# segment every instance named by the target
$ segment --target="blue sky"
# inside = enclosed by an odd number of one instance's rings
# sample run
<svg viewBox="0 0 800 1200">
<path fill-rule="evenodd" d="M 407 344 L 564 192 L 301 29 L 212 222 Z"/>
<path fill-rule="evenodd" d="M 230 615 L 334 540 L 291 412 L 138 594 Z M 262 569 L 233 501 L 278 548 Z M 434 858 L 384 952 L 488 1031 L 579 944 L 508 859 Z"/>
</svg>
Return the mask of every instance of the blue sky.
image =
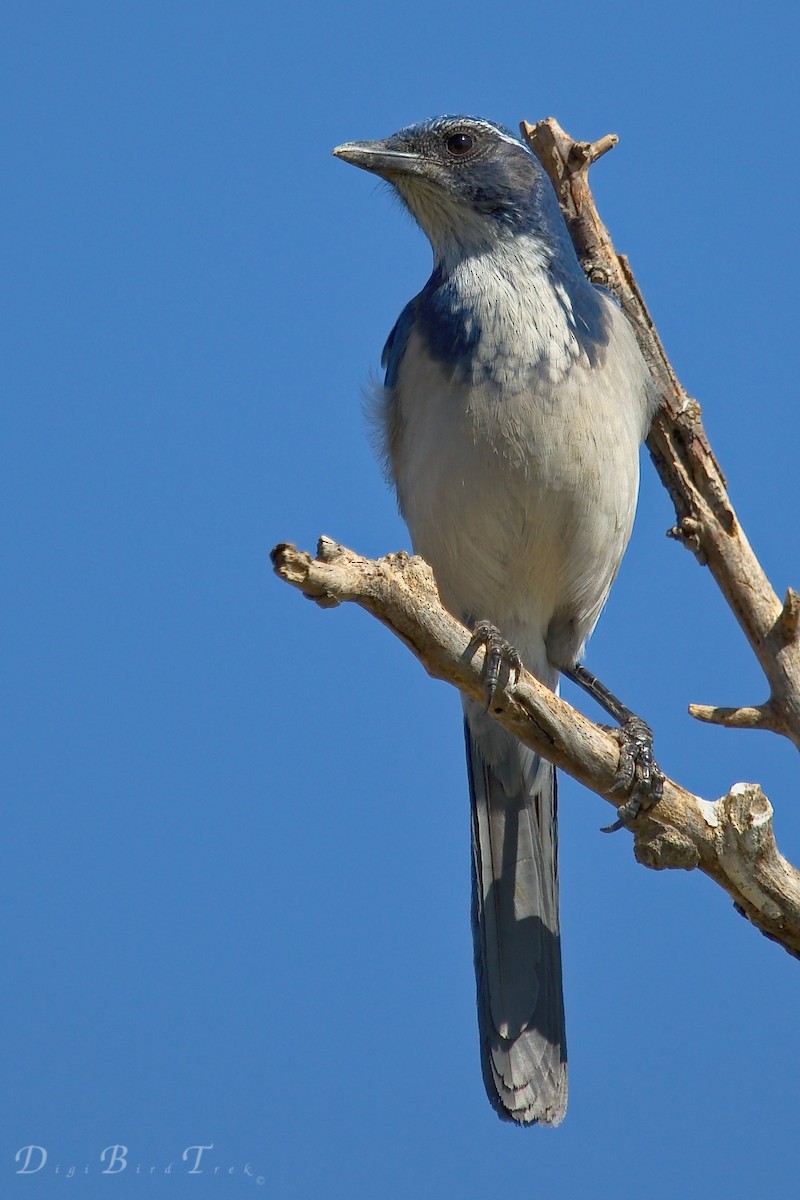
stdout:
<svg viewBox="0 0 800 1200">
<path fill-rule="evenodd" d="M 26 3 L 2 12 L 4 341 L 3 482 L 5 769 L 2 1193 L 38 1197 L 267 1195 L 284 1198 L 689 1197 L 783 1194 L 796 1183 L 799 965 L 737 917 L 725 896 L 699 875 L 647 873 L 633 862 L 629 835 L 600 836 L 610 809 L 567 779 L 561 786 L 564 961 L 571 1078 L 569 1117 L 557 1132 L 506 1128 L 487 1106 L 478 1069 L 469 923 L 468 811 L 458 701 L 376 623 L 356 610 L 319 611 L 272 577 L 267 551 L 283 539 L 311 548 L 322 531 L 368 555 L 406 547 L 407 536 L 369 448 L 359 397 L 398 311 L 428 276 L 429 247 L 409 219 L 367 176 L 331 159 L 330 147 L 446 111 L 466 111 L 510 124 L 554 114 L 577 138 L 618 132 L 621 144 L 592 174 L 603 217 L 632 262 L 680 379 L 699 401 L 741 519 L 778 591 L 800 583 L 797 495 L 797 10 L 795 5 L 434 3 L 407 7 L 239 2 Z M 712 799 L 738 780 L 759 780 L 774 803 L 780 848 L 800 861 L 796 751 L 772 737 L 699 727 L 686 716 L 686 704 L 762 701 L 765 684 L 711 578 L 663 534 L 673 515 L 648 460 L 631 549 L 586 661 L 654 726 L 662 766 L 687 786 Z M 42 1170 L 20 1177 L 13 1155 L 29 1143 L 48 1151 Z M 101 1152 L 127 1145 L 126 1170 L 102 1177 Z M 211 1144 L 198 1175 L 186 1176 L 185 1148 Z"/>
</svg>

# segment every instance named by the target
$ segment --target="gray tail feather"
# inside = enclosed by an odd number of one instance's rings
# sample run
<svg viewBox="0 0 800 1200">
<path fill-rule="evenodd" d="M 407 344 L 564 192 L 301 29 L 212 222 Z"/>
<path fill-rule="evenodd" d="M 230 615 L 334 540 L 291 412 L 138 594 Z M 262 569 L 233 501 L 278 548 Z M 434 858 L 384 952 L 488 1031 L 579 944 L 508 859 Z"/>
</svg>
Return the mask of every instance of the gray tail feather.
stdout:
<svg viewBox="0 0 800 1200">
<path fill-rule="evenodd" d="M 554 769 L 468 702 L 465 727 L 471 799 L 473 860 L 472 914 L 482 1070 L 489 1100 L 502 1119 L 527 1124 L 538 1122 L 555 1126 L 564 1118 L 567 1101 L 567 1061 L 562 983 L 558 893 L 556 784 Z"/>
</svg>

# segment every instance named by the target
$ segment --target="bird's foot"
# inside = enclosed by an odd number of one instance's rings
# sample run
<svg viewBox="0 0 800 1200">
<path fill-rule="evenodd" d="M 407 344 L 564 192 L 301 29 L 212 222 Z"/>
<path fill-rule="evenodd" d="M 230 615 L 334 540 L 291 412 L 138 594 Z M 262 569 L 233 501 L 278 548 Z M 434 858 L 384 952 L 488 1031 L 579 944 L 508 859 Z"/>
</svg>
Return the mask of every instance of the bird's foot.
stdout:
<svg viewBox="0 0 800 1200">
<path fill-rule="evenodd" d="M 628 825 L 641 813 L 649 811 L 662 797 L 665 776 L 656 762 L 653 753 L 653 734 L 651 728 L 640 718 L 631 713 L 619 727 L 604 727 L 616 737 L 620 745 L 620 754 L 615 781 L 611 789 L 613 793 L 629 793 L 627 800 L 618 809 L 617 820 L 610 825 L 602 828 L 602 832 L 613 832 Z"/>
<path fill-rule="evenodd" d="M 471 658 L 480 644 L 485 647 L 485 658 L 483 676 L 486 699 L 486 712 L 490 708 L 499 686 L 502 666 L 506 664 L 509 674 L 513 672 L 515 682 L 518 681 L 522 667 L 522 660 L 517 650 L 503 638 L 497 627 L 487 621 L 483 620 L 475 623 L 473 627 L 473 636 L 466 653 Z"/>
</svg>

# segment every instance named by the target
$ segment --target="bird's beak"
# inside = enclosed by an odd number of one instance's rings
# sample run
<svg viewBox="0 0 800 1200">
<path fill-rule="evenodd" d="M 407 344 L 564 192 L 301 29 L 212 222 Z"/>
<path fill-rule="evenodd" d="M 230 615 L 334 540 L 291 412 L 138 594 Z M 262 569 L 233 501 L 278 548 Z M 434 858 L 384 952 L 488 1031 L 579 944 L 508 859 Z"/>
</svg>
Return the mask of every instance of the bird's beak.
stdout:
<svg viewBox="0 0 800 1200">
<path fill-rule="evenodd" d="M 414 171 L 419 161 L 418 155 L 389 148 L 385 141 L 360 141 L 341 144 L 331 151 L 334 156 L 361 168 L 385 177 Z"/>
</svg>

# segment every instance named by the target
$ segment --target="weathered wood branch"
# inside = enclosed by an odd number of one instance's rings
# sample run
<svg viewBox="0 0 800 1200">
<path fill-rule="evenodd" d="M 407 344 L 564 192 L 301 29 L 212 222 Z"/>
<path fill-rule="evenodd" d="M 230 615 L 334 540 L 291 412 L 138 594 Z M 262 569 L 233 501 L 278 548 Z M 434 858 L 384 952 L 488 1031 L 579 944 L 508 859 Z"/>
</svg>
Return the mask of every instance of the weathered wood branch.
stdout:
<svg viewBox="0 0 800 1200">
<path fill-rule="evenodd" d="M 688 711 L 698 719 L 731 727 L 768 729 L 789 737 L 800 749 L 800 597 L 790 588 L 782 605 L 740 526 L 727 492 L 726 483 L 702 426 L 700 405 L 686 394 L 672 369 L 627 259 L 618 254 L 597 212 L 588 184 L 588 166 L 618 141 L 612 134 L 594 143 L 576 142 L 551 118 L 534 125 L 523 122 L 520 130 L 554 184 L 575 248 L 589 278 L 612 291 L 631 320 L 643 352 L 661 392 L 663 401 L 647 442 L 654 464 L 674 503 L 678 522 L 670 534 L 694 552 L 700 563 L 708 566 L 755 653 L 771 690 L 768 702 L 755 706 L 728 708 L 694 705 Z"/>
<path fill-rule="evenodd" d="M 638 818 L 633 827 L 636 859 L 650 868 L 700 869 L 729 893 L 735 904 L 763 933 L 800 957 L 800 873 L 779 854 L 772 829 L 772 806 L 756 784 L 739 783 L 717 802 L 707 802 L 668 778 L 662 799 L 652 813 Z M 411 649 L 431 676 L 445 680 L 476 700 L 484 699 L 482 648 L 472 654 L 472 633 L 441 606 L 431 568 L 421 559 L 400 552 L 375 561 L 363 558 L 326 538 L 320 539 L 316 558 L 285 543 L 273 549 L 272 559 L 277 575 L 325 608 L 352 601 L 376 617 Z M 623 799 L 612 792 L 620 747 L 612 734 L 597 726 L 524 670 L 516 683 L 508 678 L 492 709 L 494 716 L 509 732 L 616 807 Z"/>
</svg>

